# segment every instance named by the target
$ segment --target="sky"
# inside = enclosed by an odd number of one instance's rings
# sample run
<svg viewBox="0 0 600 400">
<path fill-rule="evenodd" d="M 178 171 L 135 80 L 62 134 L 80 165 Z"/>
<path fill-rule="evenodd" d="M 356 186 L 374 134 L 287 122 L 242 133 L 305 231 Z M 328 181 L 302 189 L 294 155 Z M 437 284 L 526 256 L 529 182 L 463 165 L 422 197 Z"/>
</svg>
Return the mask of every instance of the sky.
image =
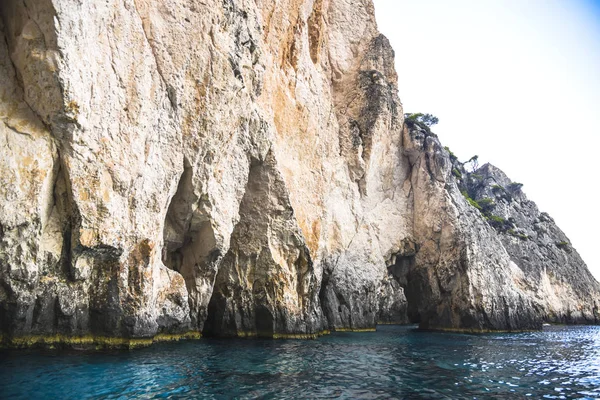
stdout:
<svg viewBox="0 0 600 400">
<path fill-rule="evenodd" d="M 481 165 L 488 161 L 503 170 L 512 180 L 524 184 L 523 191 L 541 210 L 549 213 L 568 237 L 596 278 L 600 281 L 600 176 L 600 0 L 374 0 L 379 29 L 390 41 L 396 53 L 396 67 L 399 77 L 399 93 L 405 112 L 433 113 L 440 121 L 432 130 L 463 162 L 476 154 Z"/>
</svg>

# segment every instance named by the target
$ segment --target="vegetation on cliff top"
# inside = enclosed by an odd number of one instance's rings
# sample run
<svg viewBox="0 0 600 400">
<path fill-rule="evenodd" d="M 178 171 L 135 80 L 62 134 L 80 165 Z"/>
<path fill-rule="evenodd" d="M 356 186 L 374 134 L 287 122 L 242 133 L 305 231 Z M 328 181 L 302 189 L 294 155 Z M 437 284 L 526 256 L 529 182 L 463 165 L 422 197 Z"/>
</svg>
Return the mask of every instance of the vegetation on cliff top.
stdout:
<svg viewBox="0 0 600 400">
<path fill-rule="evenodd" d="M 405 124 L 410 128 L 417 126 L 421 128 L 427 132 L 427 133 L 431 134 L 431 127 L 439 122 L 439 119 L 431 114 L 425 113 L 427 114 L 421 113 L 405 113 L 404 116 L 405 120 Z"/>
</svg>

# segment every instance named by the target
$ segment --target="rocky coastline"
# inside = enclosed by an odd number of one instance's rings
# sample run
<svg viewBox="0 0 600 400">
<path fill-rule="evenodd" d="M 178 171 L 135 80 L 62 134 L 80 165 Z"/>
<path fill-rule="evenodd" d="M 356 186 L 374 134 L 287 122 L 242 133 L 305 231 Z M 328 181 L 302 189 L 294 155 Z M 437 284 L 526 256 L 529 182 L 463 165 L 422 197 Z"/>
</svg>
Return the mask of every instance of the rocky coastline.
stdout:
<svg viewBox="0 0 600 400">
<path fill-rule="evenodd" d="M 422 329 L 469 332 L 541 330 L 543 323 L 594 324 L 600 323 L 600 286 L 554 220 L 526 197 L 521 186 L 489 163 L 475 169 L 472 162 L 461 162 L 426 125 L 405 117 L 398 93 L 394 62 L 416 62 L 395 52 L 377 28 L 372 0 L 173 0 L 110 0 L 102 3 L 53 0 L 4 0 L 0 5 L 0 340 L 0 346 L 134 347 L 164 340 L 196 339 L 203 335 L 225 337 L 314 338 L 331 331 L 374 330 L 377 324 L 418 323 Z"/>
</svg>

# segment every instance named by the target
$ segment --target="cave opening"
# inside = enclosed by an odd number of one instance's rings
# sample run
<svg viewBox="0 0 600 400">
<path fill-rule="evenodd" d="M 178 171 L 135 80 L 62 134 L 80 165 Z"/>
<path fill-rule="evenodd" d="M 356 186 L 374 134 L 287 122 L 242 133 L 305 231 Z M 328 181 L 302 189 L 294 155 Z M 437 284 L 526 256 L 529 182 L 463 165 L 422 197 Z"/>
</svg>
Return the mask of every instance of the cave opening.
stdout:
<svg viewBox="0 0 600 400">
<path fill-rule="evenodd" d="M 263 304 L 257 304 L 255 312 L 255 322 L 257 334 L 260 337 L 265 337 L 269 338 L 273 337 L 274 331 L 274 320 L 273 315 L 269 309 Z"/>
<path fill-rule="evenodd" d="M 196 194 L 193 169 L 189 161 L 184 157 L 184 168 L 176 192 L 171 201 L 166 215 L 163 233 L 163 249 L 162 260 L 164 264 L 168 268 L 178 272 L 184 277 L 188 294 L 188 299 L 192 324 L 196 328 L 201 329 L 206 318 L 208 302 L 212 293 L 212 287 L 216 274 L 217 264 L 220 259 L 221 253 L 217 247 L 215 235 L 211 220 L 204 210 L 200 205 L 202 199 Z"/>
<path fill-rule="evenodd" d="M 397 282 L 403 288 L 407 303 L 407 315 L 410 323 L 420 323 L 421 320 L 418 306 L 421 293 L 417 278 L 418 272 L 416 268 L 416 254 L 399 255 L 396 256 L 395 261 L 391 266 L 388 266 L 388 272 Z"/>
</svg>

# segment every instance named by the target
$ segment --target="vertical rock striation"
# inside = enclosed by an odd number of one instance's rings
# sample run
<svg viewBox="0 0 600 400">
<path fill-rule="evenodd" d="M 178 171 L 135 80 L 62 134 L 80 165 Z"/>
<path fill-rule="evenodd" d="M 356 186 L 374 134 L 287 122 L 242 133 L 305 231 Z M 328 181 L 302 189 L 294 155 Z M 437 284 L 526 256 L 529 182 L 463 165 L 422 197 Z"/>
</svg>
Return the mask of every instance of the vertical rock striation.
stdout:
<svg viewBox="0 0 600 400">
<path fill-rule="evenodd" d="M 600 289 L 560 230 L 522 194 L 513 193 L 507 202 L 494 201 L 494 213 L 514 220 L 512 229 L 499 230 L 460 193 L 466 189 L 474 199 L 499 195 L 488 183 L 494 181 L 507 188 L 507 178 L 491 166 L 481 167 L 482 182 L 475 182 L 428 131 L 405 125 L 397 88 L 393 49 L 376 28 L 372 0 L 177 0 L 166 3 L 154 0 L 107 1 L 5 0 L 0 5 L 0 181 L 0 332 L 6 345 L 48 342 L 133 344 L 135 340 L 205 334 L 225 336 L 310 337 L 331 329 L 373 329 L 377 323 L 420 322 L 425 329 L 537 329 L 542 321 L 597 322 Z M 457 167 L 465 173 L 460 181 L 451 173 Z"/>
</svg>

